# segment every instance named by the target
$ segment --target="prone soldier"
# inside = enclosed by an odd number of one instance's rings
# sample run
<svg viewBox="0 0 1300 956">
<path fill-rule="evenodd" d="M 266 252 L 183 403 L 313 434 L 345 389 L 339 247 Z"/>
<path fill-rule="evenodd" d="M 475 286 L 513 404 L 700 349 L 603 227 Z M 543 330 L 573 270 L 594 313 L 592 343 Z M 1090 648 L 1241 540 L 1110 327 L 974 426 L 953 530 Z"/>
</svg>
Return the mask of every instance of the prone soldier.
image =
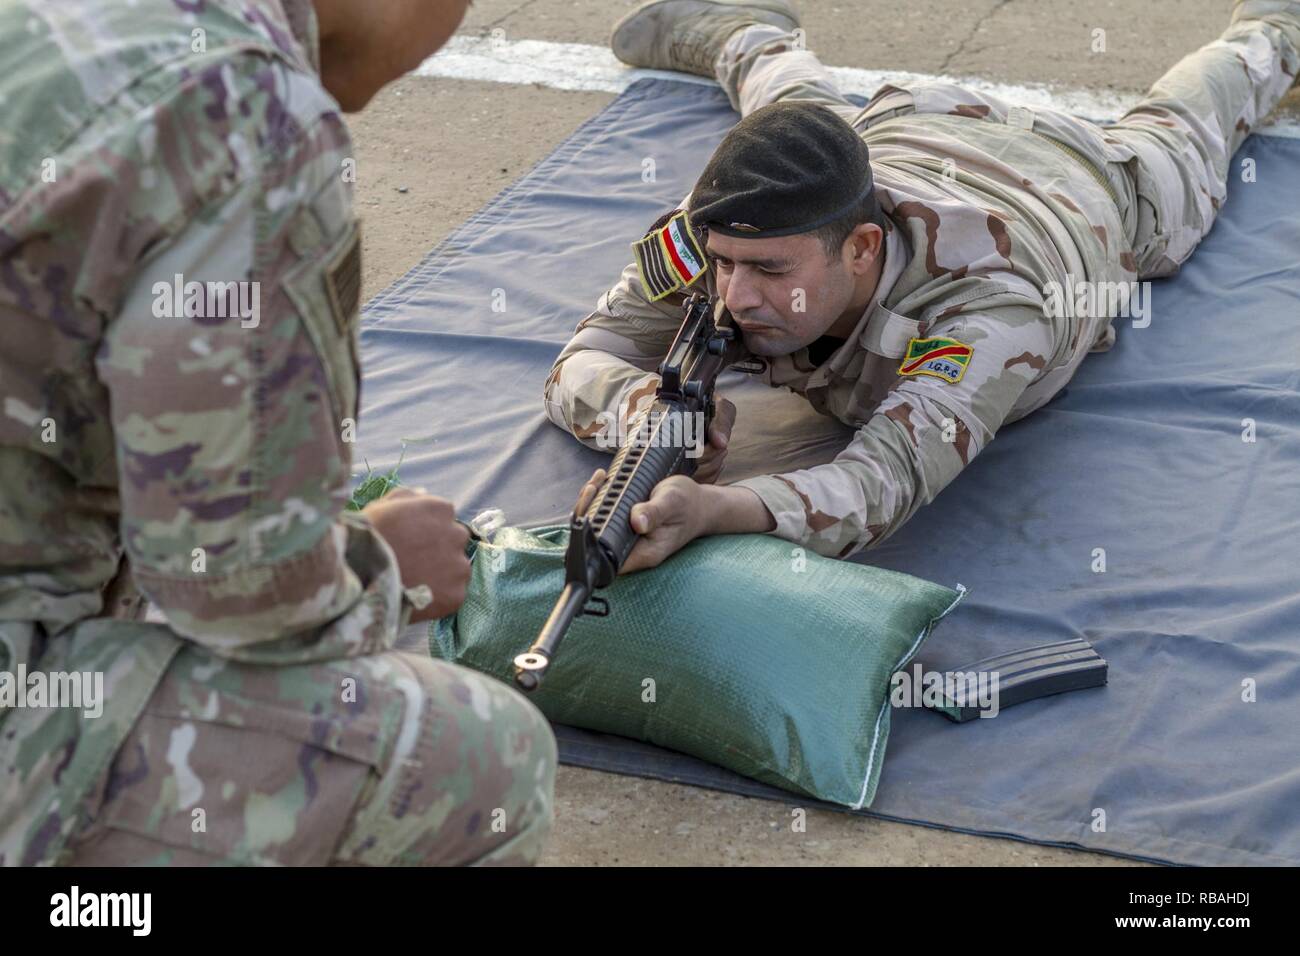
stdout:
<svg viewBox="0 0 1300 956">
<path fill-rule="evenodd" d="M 715 76 L 743 118 L 719 144 L 687 199 L 650 228 L 621 277 L 580 324 L 545 381 L 548 418 L 592 447 L 608 447 L 605 423 L 631 420 L 654 399 L 656 367 L 678 327 L 682 297 L 704 285 L 730 313 L 750 354 L 765 363 L 764 381 L 802 394 L 815 409 L 857 429 L 848 446 L 829 464 L 716 486 L 736 409 L 724 403 L 695 480 L 674 475 L 631 511 L 632 528 L 643 535 L 623 567 L 624 572 L 655 565 L 699 535 L 767 531 L 825 555 L 846 557 L 882 542 L 955 478 L 1006 424 L 1034 412 L 1062 389 L 1089 352 L 1114 344 L 1114 309 L 1063 307 L 1079 288 L 1115 288 L 1174 273 L 1209 231 L 1225 199 L 1229 163 L 1238 146 L 1295 81 L 1300 54 L 1300 1 L 1237 0 L 1223 36 L 1180 61 L 1116 124 L 1103 127 L 1050 109 L 1029 109 L 948 82 L 885 85 L 862 110 L 840 95 L 825 68 L 803 47 L 797 12 L 787 0 L 653 0 L 622 18 L 611 37 L 614 54 L 630 65 Z M 599 470 L 583 493 L 604 479 Z"/>
</svg>

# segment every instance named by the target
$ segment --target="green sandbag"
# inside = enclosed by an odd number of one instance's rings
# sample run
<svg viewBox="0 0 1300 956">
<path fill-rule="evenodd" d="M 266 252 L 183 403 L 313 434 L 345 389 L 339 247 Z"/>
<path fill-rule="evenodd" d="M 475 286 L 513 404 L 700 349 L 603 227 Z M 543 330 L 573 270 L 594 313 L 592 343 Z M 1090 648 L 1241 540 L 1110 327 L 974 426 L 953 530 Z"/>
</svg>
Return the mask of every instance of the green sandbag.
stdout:
<svg viewBox="0 0 1300 956">
<path fill-rule="evenodd" d="M 959 592 L 901 573 L 819 556 L 770 535 L 728 535 L 698 539 L 657 568 L 622 576 L 599 594 L 611 604 L 609 617 L 579 616 L 533 700 L 553 722 L 626 736 L 696 756 L 766 783 L 853 808 L 868 806 L 874 797 L 890 727 L 890 675 L 906 666 L 936 623 L 960 600 Z M 504 528 L 474 549 L 468 597 L 458 613 L 430 624 L 431 654 L 511 682 L 513 658 L 533 642 L 563 587 L 567 526 L 533 529 Z"/>
</svg>

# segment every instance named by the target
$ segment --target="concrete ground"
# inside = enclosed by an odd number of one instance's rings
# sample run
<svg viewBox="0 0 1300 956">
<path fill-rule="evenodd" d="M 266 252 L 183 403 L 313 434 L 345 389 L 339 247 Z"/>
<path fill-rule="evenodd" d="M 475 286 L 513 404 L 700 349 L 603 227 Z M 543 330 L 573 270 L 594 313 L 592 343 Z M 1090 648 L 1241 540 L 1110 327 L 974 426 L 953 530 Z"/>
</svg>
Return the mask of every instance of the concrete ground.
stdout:
<svg viewBox="0 0 1300 956">
<path fill-rule="evenodd" d="M 1215 38 L 1227 23 L 1230 4 L 1222 0 L 997 0 L 802 0 L 809 47 L 828 65 L 975 76 L 999 82 L 1036 83 L 1140 93 L 1182 55 Z M 613 94 L 409 76 L 391 85 L 351 121 L 358 156 L 357 203 L 363 221 L 364 297 L 370 298 L 417 263 L 427 251 L 506 185 L 518 178 L 613 98 Z M 556 783 L 556 828 L 542 863 L 561 864 L 1133 865 L 1102 855 L 966 835 L 819 810 L 808 812 L 805 832 L 792 832 L 790 814 L 798 799 L 787 804 L 562 766 Z M 476 0 L 459 33 L 574 43 L 605 44 L 612 22 L 636 4 L 628 0 Z M 1092 30 L 1106 29 L 1106 53 L 1091 53 Z M 1293 90 L 1281 108 L 1300 116 L 1300 96 Z"/>
</svg>

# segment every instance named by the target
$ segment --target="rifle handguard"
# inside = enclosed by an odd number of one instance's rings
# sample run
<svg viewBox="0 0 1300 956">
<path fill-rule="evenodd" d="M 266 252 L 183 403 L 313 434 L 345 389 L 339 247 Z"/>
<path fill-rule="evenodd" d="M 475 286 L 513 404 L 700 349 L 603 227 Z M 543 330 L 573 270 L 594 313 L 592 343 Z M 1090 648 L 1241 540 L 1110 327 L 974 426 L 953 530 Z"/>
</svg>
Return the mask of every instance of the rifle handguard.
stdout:
<svg viewBox="0 0 1300 956">
<path fill-rule="evenodd" d="M 704 427 L 699 437 L 705 444 L 714 411 L 713 389 L 736 333 L 730 326 L 716 326 L 713 316 L 715 301 L 697 294 L 686 300 L 684 320 L 659 370 L 661 381 L 655 402 L 634 421 L 632 433 L 614 456 L 605 479 L 582 514 L 573 514 L 565 562 L 566 586 L 530 650 L 514 657 L 514 677 L 519 687 L 530 691 L 538 687 L 572 621 L 582 614 L 608 615 L 608 605 L 602 598 L 592 598 L 594 590 L 610 585 L 640 537 L 632 528 L 630 518 L 634 506 L 649 499 L 659 482 L 675 474 L 693 474 L 698 460 L 686 455 L 686 417 L 700 413 Z M 598 610 L 588 608 L 588 598 L 595 602 Z"/>
</svg>

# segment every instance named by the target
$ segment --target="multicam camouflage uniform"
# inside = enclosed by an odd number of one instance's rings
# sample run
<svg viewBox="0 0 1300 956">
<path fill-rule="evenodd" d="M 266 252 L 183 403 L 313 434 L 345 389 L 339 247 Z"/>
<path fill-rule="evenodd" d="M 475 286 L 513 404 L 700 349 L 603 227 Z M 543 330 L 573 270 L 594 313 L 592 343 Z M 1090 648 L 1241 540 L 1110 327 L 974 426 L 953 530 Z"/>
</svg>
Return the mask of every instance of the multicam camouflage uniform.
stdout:
<svg viewBox="0 0 1300 956">
<path fill-rule="evenodd" d="M 753 25 L 731 34 L 713 61 L 717 78 L 742 116 L 777 100 L 820 103 L 839 112 L 869 143 L 877 195 L 890 220 L 882 279 L 852 336 L 819 367 L 805 349 L 767 361 L 766 382 L 800 392 L 819 411 L 858 428 L 852 442 L 830 464 L 735 482 L 756 492 L 776 519 L 775 534 L 826 555 L 845 557 L 885 539 L 935 496 L 988 444 L 1000 427 L 1041 407 L 1066 384 L 1088 352 L 1108 349 L 1114 341 L 1113 314 L 1089 316 L 1051 306 L 1052 282 L 1068 296 L 1077 283 L 1123 283 L 1173 274 L 1210 229 L 1225 197 L 1230 157 L 1293 82 L 1300 59 L 1300 3 L 1251 0 L 1238 4 L 1223 37 L 1178 62 L 1119 123 L 1104 128 L 1052 110 L 1022 108 L 946 82 L 883 87 L 861 111 L 841 97 L 824 67 L 778 26 Z M 562 351 L 545 385 L 545 407 L 551 420 L 595 448 L 604 413 L 632 416 L 654 397 L 655 369 L 680 321 L 680 294 L 650 303 L 632 263 Z M 913 339 L 951 341 L 970 347 L 967 368 L 908 374 Z M 684 48 L 704 41 L 684 30 L 673 41 Z"/>
<path fill-rule="evenodd" d="M 350 446 L 343 435 L 357 408 L 358 233 L 346 174 L 353 150 L 338 108 L 318 82 L 316 20 L 309 0 L 0 0 L 0 398 L 0 671 L 102 671 L 107 692 L 103 717 L 66 707 L 0 709 L 0 863 L 388 863 L 527 862 L 535 860 L 550 822 L 556 744 L 541 713 L 507 686 L 455 666 L 393 649 L 398 627 L 410 615 L 393 553 L 361 516 L 340 516 L 350 481 Z M 117 618 L 103 593 L 125 555 L 138 588 L 161 609 L 168 624 Z M 257 282 L 260 310 L 239 312 L 238 288 L 175 311 L 175 281 Z"/>
</svg>

